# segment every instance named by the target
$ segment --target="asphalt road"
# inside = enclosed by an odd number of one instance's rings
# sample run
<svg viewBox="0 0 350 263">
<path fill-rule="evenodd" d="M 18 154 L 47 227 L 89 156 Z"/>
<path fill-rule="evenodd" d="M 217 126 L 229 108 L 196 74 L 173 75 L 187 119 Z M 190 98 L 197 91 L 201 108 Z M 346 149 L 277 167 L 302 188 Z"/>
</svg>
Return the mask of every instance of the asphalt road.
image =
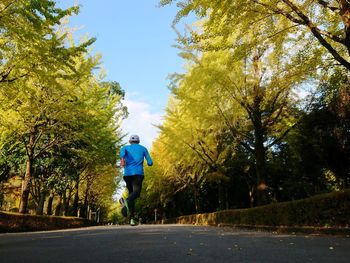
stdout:
<svg viewBox="0 0 350 263">
<path fill-rule="evenodd" d="M 324 262 L 350 262 L 350 237 L 345 237 L 279 234 L 267 232 L 247 231 L 228 228 L 204 227 L 185 225 L 141 225 L 136 227 L 126 226 L 110 226 L 58 231 L 23 233 L 0 234 L 0 263 L 23 262 L 33 262 L 37 263 L 44 262 L 82 262 L 86 263 L 113 262 L 141 262 L 145 263 L 172 262 L 180 263 L 189 262 L 239 262 L 243 263 L 250 262 L 315 262 L 319 263 Z"/>
</svg>

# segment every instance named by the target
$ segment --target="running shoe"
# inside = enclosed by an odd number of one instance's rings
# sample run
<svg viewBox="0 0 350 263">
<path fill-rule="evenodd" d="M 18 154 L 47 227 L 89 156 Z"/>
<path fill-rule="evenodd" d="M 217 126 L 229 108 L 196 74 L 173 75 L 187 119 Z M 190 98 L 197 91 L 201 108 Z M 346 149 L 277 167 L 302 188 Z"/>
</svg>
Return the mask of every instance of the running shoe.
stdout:
<svg viewBox="0 0 350 263">
<path fill-rule="evenodd" d="M 131 218 L 130 223 L 131 226 L 135 226 L 138 225 L 137 221 L 133 218 Z"/>
</svg>

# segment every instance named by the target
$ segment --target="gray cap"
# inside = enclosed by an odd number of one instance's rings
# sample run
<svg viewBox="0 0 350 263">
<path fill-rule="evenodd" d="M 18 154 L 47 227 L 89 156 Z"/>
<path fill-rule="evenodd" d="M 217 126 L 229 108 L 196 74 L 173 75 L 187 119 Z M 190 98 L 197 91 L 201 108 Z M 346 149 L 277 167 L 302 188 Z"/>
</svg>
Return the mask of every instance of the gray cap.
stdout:
<svg viewBox="0 0 350 263">
<path fill-rule="evenodd" d="M 139 143 L 140 141 L 139 136 L 137 135 L 131 135 L 129 141 L 130 142 L 134 142 Z"/>
</svg>

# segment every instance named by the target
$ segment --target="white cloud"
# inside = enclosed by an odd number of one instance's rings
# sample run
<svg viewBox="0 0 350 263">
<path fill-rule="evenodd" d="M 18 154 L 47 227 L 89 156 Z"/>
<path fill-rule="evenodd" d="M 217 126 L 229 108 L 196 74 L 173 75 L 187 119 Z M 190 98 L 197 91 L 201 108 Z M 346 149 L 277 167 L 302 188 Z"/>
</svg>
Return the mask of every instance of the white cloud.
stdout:
<svg viewBox="0 0 350 263">
<path fill-rule="evenodd" d="M 153 113 L 151 111 L 151 105 L 145 102 L 138 100 L 125 98 L 124 103 L 128 109 L 129 115 L 127 119 L 123 121 L 122 128 L 124 133 L 128 134 L 125 139 L 126 142 L 131 134 L 136 134 L 140 136 L 141 144 L 150 149 L 153 141 L 158 135 L 159 131 L 157 127 L 153 126 L 156 125 L 161 124 L 162 120 L 161 113 L 157 112 Z"/>
</svg>

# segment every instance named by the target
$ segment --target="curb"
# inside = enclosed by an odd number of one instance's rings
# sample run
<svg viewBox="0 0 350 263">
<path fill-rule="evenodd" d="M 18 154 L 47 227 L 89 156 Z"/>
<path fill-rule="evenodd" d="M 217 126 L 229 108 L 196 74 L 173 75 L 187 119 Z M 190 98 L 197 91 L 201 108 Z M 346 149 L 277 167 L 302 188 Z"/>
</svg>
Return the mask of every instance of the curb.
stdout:
<svg viewBox="0 0 350 263">
<path fill-rule="evenodd" d="M 350 237 L 350 227 L 324 227 L 302 226 L 276 226 L 254 225 L 245 225 L 223 224 L 218 224 L 217 227 L 226 227 L 243 229 L 252 230 L 275 232 L 279 234 L 287 233 L 288 234 L 301 234 L 324 235 L 337 235 L 341 236 Z"/>
</svg>

